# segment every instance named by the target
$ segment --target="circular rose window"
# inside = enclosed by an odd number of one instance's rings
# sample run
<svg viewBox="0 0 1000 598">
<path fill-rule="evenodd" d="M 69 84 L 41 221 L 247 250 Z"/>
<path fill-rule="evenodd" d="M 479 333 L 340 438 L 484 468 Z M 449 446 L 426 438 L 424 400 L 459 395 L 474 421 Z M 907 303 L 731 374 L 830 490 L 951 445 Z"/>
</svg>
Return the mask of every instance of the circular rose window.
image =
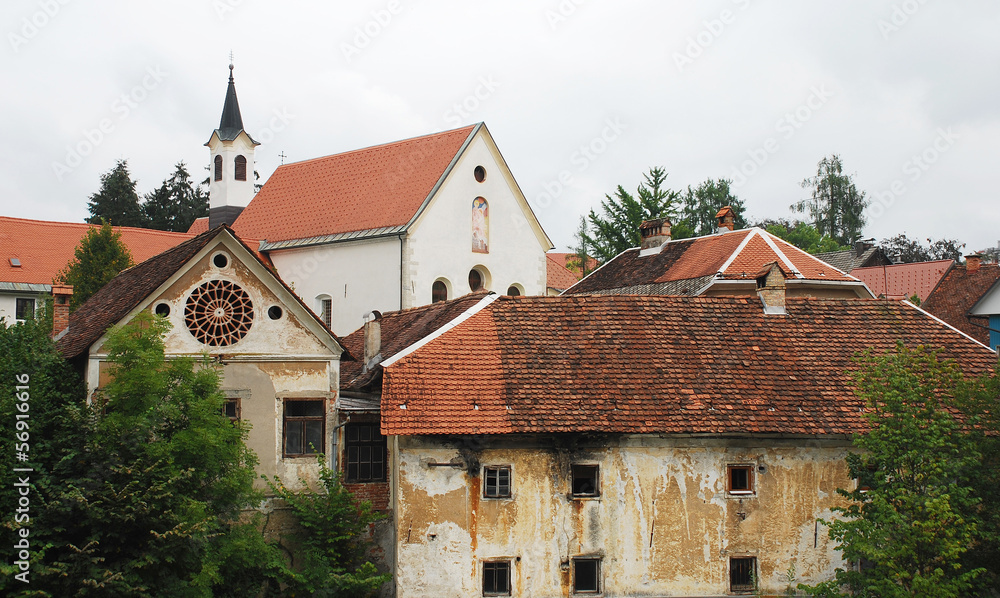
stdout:
<svg viewBox="0 0 1000 598">
<path fill-rule="evenodd" d="M 190 332 L 200 341 L 211 346 L 225 346 L 230 345 L 242 339 L 250 329 L 253 322 L 253 305 L 247 293 L 234 283 L 223 280 L 214 280 L 201 285 L 192 292 L 186 303 L 185 310 L 185 323 Z"/>
</svg>

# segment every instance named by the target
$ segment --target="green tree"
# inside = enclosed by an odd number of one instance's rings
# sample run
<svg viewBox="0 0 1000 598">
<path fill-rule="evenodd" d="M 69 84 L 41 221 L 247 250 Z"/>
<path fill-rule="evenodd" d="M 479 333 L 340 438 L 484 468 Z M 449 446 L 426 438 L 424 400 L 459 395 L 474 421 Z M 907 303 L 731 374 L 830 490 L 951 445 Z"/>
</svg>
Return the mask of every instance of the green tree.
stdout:
<svg viewBox="0 0 1000 598">
<path fill-rule="evenodd" d="M 712 234 L 718 230 L 717 214 L 723 207 L 731 206 L 735 215 L 735 229 L 747 228 L 747 222 L 744 215 L 746 209 L 743 201 L 733 195 L 730 188 L 732 181 L 725 179 L 708 179 L 695 188 L 689 186 L 683 200 L 680 219 L 672 229 L 672 237 L 677 239 Z"/>
<path fill-rule="evenodd" d="M 629 194 L 623 186 L 618 186 L 614 195 L 607 195 L 602 202 L 602 214 L 597 214 L 592 208 L 587 218 L 590 230 L 578 236 L 594 253 L 594 257 L 603 263 L 613 258 L 624 250 L 638 246 L 641 241 L 639 227 L 644 220 L 667 217 L 672 220 L 676 219 L 680 200 L 680 193 L 665 186 L 666 172 L 662 167 L 653 167 L 644 176 L 644 181 L 639 184 L 635 195 Z"/>
<path fill-rule="evenodd" d="M 127 161 L 123 159 L 118 161 L 113 169 L 101 175 L 101 186 L 98 192 L 90 196 L 88 208 L 91 215 L 86 221 L 92 224 L 100 224 L 104 222 L 109 222 L 116 226 L 141 227 L 146 226 L 147 222 L 136 192 L 136 182 L 132 179 L 128 170 Z"/>
<path fill-rule="evenodd" d="M 591 255 L 593 253 L 585 238 L 587 230 L 586 219 L 581 215 L 579 227 L 576 234 L 577 245 L 574 251 L 574 255 L 567 260 L 567 268 L 579 274 L 581 278 L 586 276 L 594 269 L 592 265 L 594 261 Z"/>
<path fill-rule="evenodd" d="M 207 216 L 209 209 L 208 197 L 200 186 L 194 185 L 183 161 L 176 164 L 174 173 L 157 189 L 147 194 L 142 207 L 150 228 L 169 231 L 186 232 L 197 218 Z"/>
<path fill-rule="evenodd" d="M 70 307 L 73 311 L 122 271 L 134 264 L 130 252 L 121 239 L 121 231 L 115 231 L 109 223 L 105 222 L 99 227 L 92 227 L 84 236 L 75 250 L 73 260 L 57 275 L 55 283 L 73 285 L 73 294 Z"/>
<path fill-rule="evenodd" d="M 811 254 L 843 250 L 850 248 L 841 245 L 834 239 L 827 235 L 821 235 L 815 226 L 801 221 L 790 221 L 782 219 L 776 220 L 766 220 L 756 225 L 763 228 L 768 232 Z"/>
<path fill-rule="evenodd" d="M 801 184 L 803 188 L 811 191 L 811 197 L 791 205 L 792 210 L 799 213 L 808 213 L 821 236 L 828 235 L 842 245 L 851 245 L 861 237 L 866 221 L 864 210 L 870 202 L 862 191 L 858 191 L 850 175 L 844 174 L 840 157 L 835 154 L 821 160 L 818 164 L 816 176 L 804 180 Z"/>
<path fill-rule="evenodd" d="M 926 244 L 916 239 L 912 239 L 903 233 L 881 241 L 881 246 L 886 254 L 896 263 L 910 263 L 934 260 L 949 259 L 961 261 L 965 244 L 953 239 L 943 239 L 935 241 L 930 238 L 926 239 Z"/>
<path fill-rule="evenodd" d="M 859 452 L 850 454 L 847 459 L 850 475 L 858 480 L 858 489 L 839 492 L 851 501 L 847 507 L 836 509 L 843 517 L 830 523 L 830 536 L 837 541 L 845 559 L 863 565 L 853 570 L 838 569 L 835 580 L 811 589 L 812 594 L 839 597 L 844 589 L 852 595 L 886 598 L 918 596 L 936 598 L 975 596 L 975 581 L 985 570 L 967 566 L 963 558 L 980 537 L 978 520 L 981 506 L 969 476 L 983 464 L 980 449 L 951 410 L 957 398 L 969 388 L 955 362 L 940 361 L 936 353 L 925 348 L 909 349 L 900 343 L 893 352 L 878 355 L 869 350 L 856 359 L 861 369 L 854 374 L 857 394 L 866 401 L 870 432 L 854 439 Z"/>
</svg>

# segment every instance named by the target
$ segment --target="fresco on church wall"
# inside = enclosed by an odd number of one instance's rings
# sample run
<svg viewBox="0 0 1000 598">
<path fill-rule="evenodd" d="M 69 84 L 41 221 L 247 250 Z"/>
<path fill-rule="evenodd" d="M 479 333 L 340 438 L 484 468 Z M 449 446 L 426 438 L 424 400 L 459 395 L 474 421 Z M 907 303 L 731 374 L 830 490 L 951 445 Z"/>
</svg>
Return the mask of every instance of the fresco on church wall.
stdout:
<svg viewBox="0 0 1000 598">
<path fill-rule="evenodd" d="M 483 197 L 478 197 L 473 201 L 472 220 L 472 251 L 480 253 L 488 253 L 489 234 L 489 212 L 488 203 Z"/>
</svg>

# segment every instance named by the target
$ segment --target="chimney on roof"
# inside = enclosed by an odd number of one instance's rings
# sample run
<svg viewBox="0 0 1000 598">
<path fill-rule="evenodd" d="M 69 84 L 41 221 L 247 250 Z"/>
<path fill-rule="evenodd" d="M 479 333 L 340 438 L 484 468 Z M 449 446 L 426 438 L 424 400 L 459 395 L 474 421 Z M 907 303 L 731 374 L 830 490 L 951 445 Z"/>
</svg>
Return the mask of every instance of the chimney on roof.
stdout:
<svg viewBox="0 0 1000 598">
<path fill-rule="evenodd" d="M 643 221 L 640 226 L 641 246 L 640 256 L 656 254 L 662 246 L 671 240 L 671 221 L 667 218 L 656 219 Z"/>
<path fill-rule="evenodd" d="M 70 299 L 73 293 L 73 285 L 52 285 L 53 305 L 53 321 L 52 336 L 57 337 L 69 327 L 69 313 Z"/>
<path fill-rule="evenodd" d="M 874 244 L 868 241 L 859 240 L 854 243 L 855 252 L 855 256 L 860 258 L 866 251 L 874 247 Z"/>
<path fill-rule="evenodd" d="M 723 232 L 724 230 L 733 231 L 735 227 L 735 213 L 731 206 L 725 206 L 716 215 L 718 226 L 717 232 Z"/>
<path fill-rule="evenodd" d="M 980 269 L 982 256 L 978 254 L 971 254 L 966 256 L 965 255 L 966 264 L 966 268 L 968 273 L 973 273 Z"/>
<path fill-rule="evenodd" d="M 786 295 L 785 276 L 777 262 L 770 262 L 756 275 L 757 293 L 763 304 L 765 315 L 787 315 L 785 303 Z"/>
<path fill-rule="evenodd" d="M 366 372 L 382 361 L 381 351 L 381 340 L 380 321 L 382 318 L 381 312 L 374 310 L 365 316 L 364 330 L 363 332 L 364 340 L 363 371 Z"/>
</svg>

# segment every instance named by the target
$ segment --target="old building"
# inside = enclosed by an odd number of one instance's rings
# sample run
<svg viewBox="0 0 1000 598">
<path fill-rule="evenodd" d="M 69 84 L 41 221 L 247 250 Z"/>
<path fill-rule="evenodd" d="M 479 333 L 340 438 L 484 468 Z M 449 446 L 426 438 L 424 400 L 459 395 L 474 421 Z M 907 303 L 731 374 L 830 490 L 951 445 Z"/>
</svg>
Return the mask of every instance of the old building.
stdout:
<svg viewBox="0 0 1000 598">
<path fill-rule="evenodd" d="M 926 310 L 951 325 L 979 341 L 996 349 L 1000 344 L 1000 264 L 983 264 L 980 255 L 968 255 L 964 264 L 954 264 L 939 282 L 923 305 Z"/>
<path fill-rule="evenodd" d="M 700 237 L 676 240 L 671 238 L 671 224 L 668 218 L 644 222 L 641 230 L 642 246 L 624 251 L 565 291 L 566 295 L 589 294 L 630 294 L 696 296 L 751 296 L 755 294 L 755 276 L 766 263 L 777 262 L 788 274 L 787 295 L 835 298 L 872 297 L 871 293 L 861 281 L 803 251 L 760 228 L 733 230 L 732 208 L 725 208 L 719 212 L 718 233 Z"/>
<path fill-rule="evenodd" d="M 995 365 L 995 355 L 987 348 L 909 304 L 893 301 L 783 297 L 785 273 L 773 263 L 757 280 L 764 297 L 571 296 L 510 298 L 493 294 L 380 316 L 380 361 L 351 365 L 356 397 L 368 401 L 367 421 L 373 421 L 372 399 L 380 393 L 387 504 L 392 513 L 395 584 L 398 597 L 497 595 L 544 597 L 578 595 L 651 596 L 716 596 L 750 591 L 753 579 L 771 593 L 783 590 L 792 569 L 798 582 L 828 580 L 842 561 L 821 523 L 842 500 L 835 490 L 854 487 L 844 461 L 852 435 L 866 431 L 861 404 L 850 388 L 851 355 L 868 347 L 888 351 L 898 342 L 939 346 L 972 374 Z M 361 330 L 344 341 L 358 352 L 365 339 Z"/>
<path fill-rule="evenodd" d="M 331 442 L 341 359 L 351 359 L 331 332 L 259 258 L 224 226 L 197 236 L 122 272 L 68 317 L 69 326 L 57 334 L 57 349 L 82 370 L 91 395 L 108 382 L 108 364 L 104 343 L 110 329 L 128 322 L 138 313 L 148 311 L 166 318 L 173 325 L 164 342 L 167 356 L 206 354 L 221 367 L 227 414 L 252 424 L 247 443 L 259 458 L 258 472 L 268 477 L 276 475 L 291 489 L 301 487 L 301 480 L 314 481 L 318 473 L 316 453 L 333 454 Z"/>
</svg>

